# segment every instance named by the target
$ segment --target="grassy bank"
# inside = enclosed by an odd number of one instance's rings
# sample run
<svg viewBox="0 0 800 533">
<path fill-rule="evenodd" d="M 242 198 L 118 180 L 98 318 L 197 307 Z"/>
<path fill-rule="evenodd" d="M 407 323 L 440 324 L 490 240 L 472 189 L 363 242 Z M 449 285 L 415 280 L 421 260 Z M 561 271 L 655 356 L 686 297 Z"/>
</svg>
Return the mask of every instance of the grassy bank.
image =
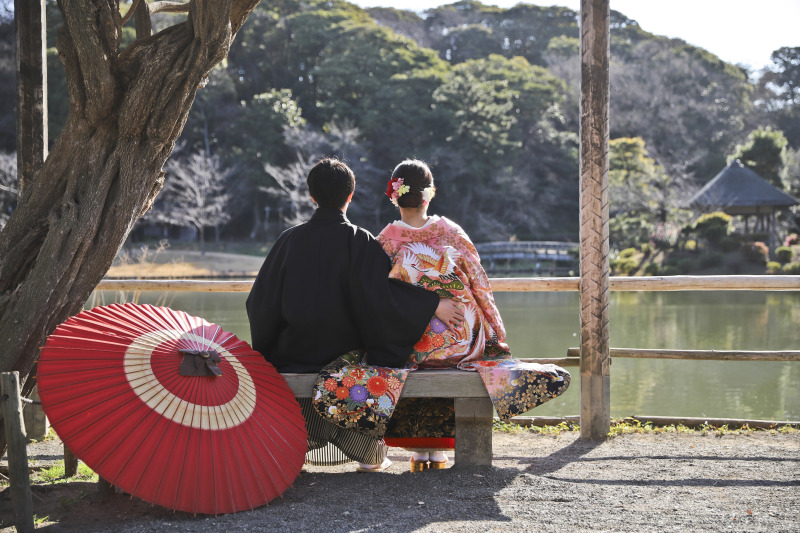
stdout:
<svg viewBox="0 0 800 533">
<path fill-rule="evenodd" d="M 209 244 L 205 253 L 201 252 L 198 245 L 194 243 L 171 243 L 163 240 L 159 243 L 152 243 L 127 246 L 120 251 L 106 278 L 182 278 L 224 276 L 233 277 L 252 277 L 256 275 L 268 250 L 268 245 L 248 243 L 229 243 Z"/>
</svg>

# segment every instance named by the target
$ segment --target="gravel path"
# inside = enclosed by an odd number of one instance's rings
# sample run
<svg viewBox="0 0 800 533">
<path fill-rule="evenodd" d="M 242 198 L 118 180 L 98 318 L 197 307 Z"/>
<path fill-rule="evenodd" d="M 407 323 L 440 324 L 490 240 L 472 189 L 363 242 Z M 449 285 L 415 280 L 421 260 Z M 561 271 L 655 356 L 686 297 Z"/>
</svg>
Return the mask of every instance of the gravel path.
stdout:
<svg viewBox="0 0 800 533">
<path fill-rule="evenodd" d="M 168 511 L 120 494 L 102 502 L 95 496 L 94 485 L 78 483 L 33 488 L 49 505 L 33 501 L 38 517 L 48 513 L 50 524 L 42 530 L 95 532 L 194 531 L 378 532 L 591 531 L 800 531 L 800 435 L 765 432 L 720 436 L 698 433 L 627 434 L 601 442 L 581 441 L 575 431 L 552 437 L 525 432 L 516 434 L 494 433 L 494 466 L 490 468 L 457 468 L 413 474 L 407 472 L 408 453 L 400 451 L 389 455 L 395 462 L 388 472 L 376 474 L 353 473 L 353 465 L 331 468 L 309 467 L 281 499 L 253 511 L 215 517 L 196 516 Z M 5 514 L 10 508 L 7 490 L 0 495 L 0 511 Z M 41 451 L 42 457 L 58 453 Z M 7 513 L 3 525 L 9 526 Z"/>
</svg>

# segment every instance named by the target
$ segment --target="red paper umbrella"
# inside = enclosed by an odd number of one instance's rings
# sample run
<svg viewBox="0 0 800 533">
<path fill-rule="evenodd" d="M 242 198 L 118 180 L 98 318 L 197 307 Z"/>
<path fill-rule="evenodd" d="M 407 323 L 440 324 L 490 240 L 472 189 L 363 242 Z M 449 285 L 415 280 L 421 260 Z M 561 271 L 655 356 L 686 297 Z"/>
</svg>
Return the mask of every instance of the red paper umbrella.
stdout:
<svg viewBox="0 0 800 533">
<path fill-rule="evenodd" d="M 245 342 L 202 319 L 169 308 L 130 304 L 116 304 L 79 313 L 62 324 L 48 339 L 39 359 L 38 382 L 41 403 L 55 430 L 72 452 L 108 482 L 143 500 L 177 510 L 210 514 L 230 513 L 263 505 L 282 493 L 300 473 L 307 448 L 306 431 L 299 403 L 281 375 Z"/>
</svg>

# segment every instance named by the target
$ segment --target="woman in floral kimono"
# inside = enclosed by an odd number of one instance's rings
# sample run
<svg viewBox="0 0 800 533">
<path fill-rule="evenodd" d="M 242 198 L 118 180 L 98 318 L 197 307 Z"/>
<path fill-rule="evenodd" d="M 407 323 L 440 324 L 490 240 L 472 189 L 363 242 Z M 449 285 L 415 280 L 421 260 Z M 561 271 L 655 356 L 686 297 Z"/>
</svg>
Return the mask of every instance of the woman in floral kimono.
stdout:
<svg viewBox="0 0 800 533">
<path fill-rule="evenodd" d="M 448 327 L 434 317 L 410 357 L 411 366 L 419 369 L 454 368 L 479 371 L 500 417 L 507 419 L 562 393 L 569 384 L 569 373 L 552 365 L 536 365 L 512 360 L 502 320 L 496 306 L 488 280 L 474 245 L 460 226 L 444 217 L 428 215 L 427 209 L 435 194 L 431 171 L 425 163 L 417 160 L 405 160 L 395 168 L 385 193 L 400 210 L 401 219 L 385 227 L 377 238 L 394 264 L 389 276 L 438 292 L 441 298 L 451 298 L 463 307 L 465 319 L 458 327 Z M 427 468 L 443 468 L 448 459 L 442 450 L 454 448 L 454 427 L 452 401 L 425 399 L 401 399 L 388 426 L 386 444 L 412 449 L 411 470 L 417 471 Z"/>
<path fill-rule="evenodd" d="M 505 330 L 494 300 L 487 276 L 481 265 L 476 248 L 460 226 L 446 218 L 427 214 L 428 205 L 435 194 L 432 174 L 425 163 L 415 160 L 407 160 L 398 165 L 388 186 L 387 193 L 393 203 L 399 207 L 401 219 L 385 227 L 377 238 L 391 259 L 393 266 L 389 276 L 436 292 L 443 298 L 450 298 L 462 305 L 465 319 L 457 328 L 448 328 L 438 320 L 433 320 L 416 346 L 410 360 L 418 368 L 470 368 L 475 361 L 500 360 L 512 358 L 505 340 Z"/>
</svg>

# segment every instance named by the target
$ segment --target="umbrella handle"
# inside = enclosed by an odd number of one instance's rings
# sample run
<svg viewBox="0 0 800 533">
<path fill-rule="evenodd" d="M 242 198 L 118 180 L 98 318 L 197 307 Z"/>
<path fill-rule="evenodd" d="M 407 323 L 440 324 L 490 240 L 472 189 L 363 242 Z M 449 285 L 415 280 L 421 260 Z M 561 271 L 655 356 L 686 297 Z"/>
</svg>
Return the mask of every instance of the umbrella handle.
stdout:
<svg viewBox="0 0 800 533">
<path fill-rule="evenodd" d="M 179 374 L 185 376 L 221 376 L 222 372 L 218 365 L 221 360 L 221 356 L 214 350 L 203 350 L 179 349 L 178 352 L 184 356 L 179 369 Z"/>
</svg>

